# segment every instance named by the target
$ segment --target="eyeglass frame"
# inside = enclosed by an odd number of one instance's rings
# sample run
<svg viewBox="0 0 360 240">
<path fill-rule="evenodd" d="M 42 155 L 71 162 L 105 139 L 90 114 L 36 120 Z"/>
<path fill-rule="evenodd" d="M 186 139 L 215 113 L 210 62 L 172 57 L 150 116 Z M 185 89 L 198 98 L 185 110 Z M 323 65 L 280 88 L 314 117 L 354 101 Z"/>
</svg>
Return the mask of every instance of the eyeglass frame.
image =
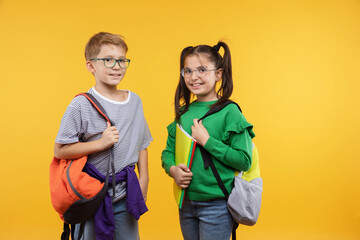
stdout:
<svg viewBox="0 0 360 240">
<path fill-rule="evenodd" d="M 194 71 L 198 77 L 205 77 L 208 72 L 211 71 L 216 71 L 220 69 L 221 68 L 215 69 L 208 69 L 204 67 L 205 68 L 199 69 L 200 68 L 196 69 L 192 70 L 193 69 L 187 68 L 188 69 L 192 71 L 189 77 L 191 77 Z M 207 73 L 203 76 L 199 76 L 198 71 L 201 70 L 205 70 L 206 72 Z M 185 68 L 182 68 L 180 72 L 181 76 L 184 78 L 185 78 L 185 74 L 184 70 Z"/>
<path fill-rule="evenodd" d="M 94 59 L 90 59 L 90 61 L 97 60 L 102 60 L 104 64 L 105 67 L 107 68 L 111 68 L 115 67 L 115 66 L 117 62 L 120 68 L 125 68 L 125 69 L 129 67 L 130 63 L 131 60 L 126 58 L 114 59 L 116 58 L 92 58 Z M 108 67 L 106 66 L 105 61 L 108 60 L 111 59 L 115 60 L 114 64 L 112 65 L 114 66 Z M 122 60 L 126 60 L 123 62 L 128 62 L 128 66 L 126 67 L 122 67 L 120 64 L 120 63 Z"/>
</svg>

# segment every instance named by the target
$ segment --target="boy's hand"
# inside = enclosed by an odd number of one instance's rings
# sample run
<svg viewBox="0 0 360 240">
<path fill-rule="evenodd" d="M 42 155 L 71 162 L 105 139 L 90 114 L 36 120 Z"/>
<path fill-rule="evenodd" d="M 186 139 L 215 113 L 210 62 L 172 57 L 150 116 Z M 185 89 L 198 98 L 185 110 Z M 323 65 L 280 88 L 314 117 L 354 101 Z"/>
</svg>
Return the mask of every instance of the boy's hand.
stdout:
<svg viewBox="0 0 360 240">
<path fill-rule="evenodd" d="M 145 202 L 146 202 L 147 198 L 148 185 L 149 181 L 148 164 L 148 154 L 147 149 L 146 149 L 139 151 L 139 158 L 137 164 L 139 176 L 139 182 L 143 197 Z"/>
<path fill-rule="evenodd" d="M 115 126 L 111 126 L 109 122 L 107 122 L 107 127 L 103 133 L 101 139 L 100 137 L 99 141 L 103 150 L 105 150 L 109 148 L 115 144 L 119 139 L 119 133 Z"/>
<path fill-rule="evenodd" d="M 140 187 L 144 200 L 145 203 L 147 199 L 147 197 L 148 183 L 143 183 L 139 178 L 139 183 Z"/>
<path fill-rule="evenodd" d="M 182 164 L 178 164 L 180 165 L 170 167 L 170 176 L 174 178 L 175 182 L 179 187 L 183 188 L 187 188 L 189 185 L 193 175 L 189 168 L 186 165 Z"/>
<path fill-rule="evenodd" d="M 197 118 L 193 120 L 194 125 L 191 128 L 192 132 L 192 136 L 197 142 L 199 144 L 202 146 L 204 146 L 209 138 L 209 136 L 208 132 L 204 126 L 203 127 L 202 120 L 199 123 Z"/>
</svg>

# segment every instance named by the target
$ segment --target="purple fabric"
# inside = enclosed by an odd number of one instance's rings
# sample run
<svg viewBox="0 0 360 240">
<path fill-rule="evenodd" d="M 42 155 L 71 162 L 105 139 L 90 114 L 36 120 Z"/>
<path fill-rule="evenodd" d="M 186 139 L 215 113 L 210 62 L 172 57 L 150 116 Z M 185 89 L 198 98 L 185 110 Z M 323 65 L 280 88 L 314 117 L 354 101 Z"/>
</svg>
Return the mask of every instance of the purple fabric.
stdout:
<svg viewBox="0 0 360 240">
<path fill-rule="evenodd" d="M 127 211 L 134 216 L 135 219 L 138 220 L 142 214 L 148 211 L 148 209 L 145 203 L 141 190 L 137 176 L 134 170 L 135 166 L 126 167 L 115 175 L 115 180 L 116 184 L 121 182 L 126 181 L 126 199 Z M 95 224 L 95 232 L 97 240 L 113 240 L 114 236 L 114 227 L 115 223 L 113 209 L 112 205 L 112 201 L 109 193 L 107 193 L 103 202 L 95 214 L 94 218 Z M 83 171 L 87 173 L 91 176 L 103 182 L 105 181 L 106 176 L 102 175 L 93 165 L 87 163 L 84 168 Z M 109 176 L 109 187 L 112 187 L 112 176 Z"/>
</svg>

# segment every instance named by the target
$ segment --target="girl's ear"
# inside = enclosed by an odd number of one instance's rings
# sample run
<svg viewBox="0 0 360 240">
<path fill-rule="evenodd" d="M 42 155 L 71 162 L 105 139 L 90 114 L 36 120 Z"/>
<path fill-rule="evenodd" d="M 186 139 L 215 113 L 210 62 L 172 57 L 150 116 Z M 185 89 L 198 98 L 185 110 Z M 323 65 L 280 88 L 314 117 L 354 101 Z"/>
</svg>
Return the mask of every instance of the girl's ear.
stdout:
<svg viewBox="0 0 360 240">
<path fill-rule="evenodd" d="M 222 79 L 223 69 L 222 68 L 218 68 L 220 69 L 216 70 L 215 75 L 216 73 L 216 81 L 220 81 Z"/>
<path fill-rule="evenodd" d="M 95 71 L 95 68 L 93 66 L 91 61 L 86 61 L 86 66 L 89 72 L 91 72 L 93 75 Z"/>
</svg>

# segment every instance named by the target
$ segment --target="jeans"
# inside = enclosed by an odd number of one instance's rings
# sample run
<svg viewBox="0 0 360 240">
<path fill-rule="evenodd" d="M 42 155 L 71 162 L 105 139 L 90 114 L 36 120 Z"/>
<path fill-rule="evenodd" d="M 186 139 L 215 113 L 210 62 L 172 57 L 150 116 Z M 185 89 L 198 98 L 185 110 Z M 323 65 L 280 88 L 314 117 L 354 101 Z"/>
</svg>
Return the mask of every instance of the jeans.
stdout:
<svg viewBox="0 0 360 240">
<path fill-rule="evenodd" d="M 184 200 L 184 203 L 181 209 L 179 209 L 179 213 L 181 229 L 184 239 L 185 240 L 220 240 L 230 239 L 234 222 L 228 210 L 226 200 L 199 201 Z"/>
<path fill-rule="evenodd" d="M 131 214 L 127 212 L 126 203 L 126 198 L 125 198 L 113 204 L 114 215 L 115 219 L 115 240 L 139 240 L 139 233 L 138 222 Z M 94 221 L 93 219 L 89 219 L 85 224 L 83 235 L 80 239 L 78 239 L 78 235 L 80 224 L 77 224 L 75 228 L 75 239 L 79 240 L 95 240 Z"/>
</svg>

